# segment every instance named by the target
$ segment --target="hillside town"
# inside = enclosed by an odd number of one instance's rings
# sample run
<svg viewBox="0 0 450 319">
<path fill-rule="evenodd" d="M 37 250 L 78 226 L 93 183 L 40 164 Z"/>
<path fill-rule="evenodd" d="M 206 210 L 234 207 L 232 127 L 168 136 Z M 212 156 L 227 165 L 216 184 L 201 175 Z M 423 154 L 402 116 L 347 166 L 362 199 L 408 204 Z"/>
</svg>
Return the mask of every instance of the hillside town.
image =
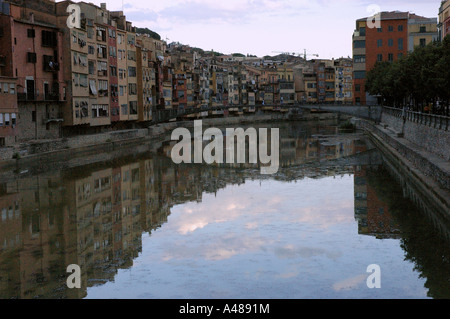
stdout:
<svg viewBox="0 0 450 319">
<path fill-rule="evenodd" d="M 444 38 L 449 31 L 449 1 L 442 2 L 440 18 L 428 18 L 407 12 L 381 12 L 381 28 L 374 29 L 367 26 L 368 18 L 357 19 L 353 39 L 353 57 L 337 57 L 333 59 L 320 59 L 317 54 L 284 52 L 274 56 L 259 57 L 241 54 L 223 54 L 191 47 L 177 42 L 167 43 L 151 30 L 135 28 L 122 11 L 109 11 L 105 2 L 99 6 L 84 2 L 41 0 L 1 0 L 0 6 L 0 84 L 2 88 L 0 95 L 0 148 L 35 140 L 48 140 L 107 131 L 148 127 L 154 119 L 154 114 L 161 110 L 206 109 L 220 105 L 224 110 L 203 112 L 202 116 L 225 116 L 240 115 L 262 109 L 268 111 L 283 111 L 282 107 L 303 104 L 362 105 L 376 104 L 378 99 L 365 92 L 365 76 L 377 61 L 395 61 L 416 48 Z M 80 27 L 68 27 L 68 7 L 75 3 L 81 8 Z"/>
</svg>

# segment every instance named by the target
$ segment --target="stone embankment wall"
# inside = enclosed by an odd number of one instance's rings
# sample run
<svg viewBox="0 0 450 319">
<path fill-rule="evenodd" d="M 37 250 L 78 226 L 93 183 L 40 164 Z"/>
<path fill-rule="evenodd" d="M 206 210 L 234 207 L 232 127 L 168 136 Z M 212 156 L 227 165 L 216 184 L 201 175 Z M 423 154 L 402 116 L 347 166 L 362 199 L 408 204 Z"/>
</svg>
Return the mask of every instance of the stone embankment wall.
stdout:
<svg viewBox="0 0 450 319">
<path fill-rule="evenodd" d="M 407 112 L 401 111 L 403 110 L 384 107 L 381 117 L 381 123 L 388 126 L 387 128 L 403 135 L 405 139 L 447 160 L 450 160 L 450 133 L 448 130 L 448 118 L 440 116 L 426 114 L 407 111 Z"/>
<path fill-rule="evenodd" d="M 144 141 L 159 140 L 163 135 L 167 135 L 174 129 L 178 127 L 193 128 L 193 121 L 179 122 L 170 122 L 151 126 L 147 129 L 141 129 L 118 131 L 114 131 L 91 135 L 84 135 L 68 138 L 49 140 L 42 140 L 20 144 L 14 147 L 8 147 L 0 148 L 0 161 L 4 161 L 11 160 L 16 157 L 21 158 L 28 158 L 36 155 L 57 152 L 83 150 L 100 145 L 110 144 L 112 143 L 116 145 L 120 144 L 133 143 L 140 140 Z M 254 123 L 258 123 L 287 120 L 290 115 L 279 113 L 259 114 L 235 117 L 215 118 L 207 118 L 203 119 L 203 126 L 244 125 Z M 305 115 L 301 120 L 324 120 L 336 118 L 336 114 L 322 114 L 318 115 Z"/>
</svg>

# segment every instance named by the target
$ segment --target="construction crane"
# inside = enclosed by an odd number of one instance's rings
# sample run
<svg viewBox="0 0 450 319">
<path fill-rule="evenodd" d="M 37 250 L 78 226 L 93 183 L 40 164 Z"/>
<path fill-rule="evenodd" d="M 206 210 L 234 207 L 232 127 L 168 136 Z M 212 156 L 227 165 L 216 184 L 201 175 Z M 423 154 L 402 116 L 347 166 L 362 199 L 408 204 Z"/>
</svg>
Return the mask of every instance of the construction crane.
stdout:
<svg viewBox="0 0 450 319">
<path fill-rule="evenodd" d="M 307 60 L 307 57 L 310 56 L 319 57 L 319 55 L 317 54 L 307 54 L 307 50 L 305 48 L 304 51 L 303 55 L 305 60 Z"/>
</svg>

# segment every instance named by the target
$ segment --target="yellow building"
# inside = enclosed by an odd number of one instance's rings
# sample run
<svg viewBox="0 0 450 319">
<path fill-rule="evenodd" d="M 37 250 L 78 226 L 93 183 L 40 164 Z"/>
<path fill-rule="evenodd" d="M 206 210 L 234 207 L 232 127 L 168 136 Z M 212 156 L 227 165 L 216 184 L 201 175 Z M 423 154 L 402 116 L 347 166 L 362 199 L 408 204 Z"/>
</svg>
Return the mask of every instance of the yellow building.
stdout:
<svg viewBox="0 0 450 319">
<path fill-rule="evenodd" d="M 412 16 L 408 21 L 408 51 L 411 52 L 417 47 L 422 47 L 427 45 L 430 43 L 439 39 L 438 26 L 437 28 L 438 23 L 436 18 L 427 18 L 416 16 Z"/>
</svg>

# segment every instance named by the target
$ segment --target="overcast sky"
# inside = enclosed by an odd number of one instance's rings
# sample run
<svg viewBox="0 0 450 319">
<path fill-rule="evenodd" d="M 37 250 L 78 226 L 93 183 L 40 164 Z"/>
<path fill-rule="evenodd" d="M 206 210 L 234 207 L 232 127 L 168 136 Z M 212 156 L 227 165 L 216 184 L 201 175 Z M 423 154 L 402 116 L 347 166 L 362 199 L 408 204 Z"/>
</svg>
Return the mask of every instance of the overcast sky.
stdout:
<svg viewBox="0 0 450 319">
<path fill-rule="evenodd" d="M 106 1 L 108 9 L 114 11 L 123 9 L 128 20 L 138 27 L 146 27 L 158 33 L 169 42 L 176 41 L 207 50 L 215 50 L 226 54 L 233 53 L 253 54 L 259 56 L 272 55 L 276 52 L 294 52 L 303 53 L 305 49 L 311 54 L 319 54 L 320 58 L 335 58 L 352 56 L 352 34 L 355 28 L 355 20 L 372 15 L 376 12 L 368 10 L 374 5 L 385 11 L 408 11 L 424 16 L 437 18 L 441 0 L 288 0 L 157 0 L 84 0 L 98 4 Z"/>
</svg>

